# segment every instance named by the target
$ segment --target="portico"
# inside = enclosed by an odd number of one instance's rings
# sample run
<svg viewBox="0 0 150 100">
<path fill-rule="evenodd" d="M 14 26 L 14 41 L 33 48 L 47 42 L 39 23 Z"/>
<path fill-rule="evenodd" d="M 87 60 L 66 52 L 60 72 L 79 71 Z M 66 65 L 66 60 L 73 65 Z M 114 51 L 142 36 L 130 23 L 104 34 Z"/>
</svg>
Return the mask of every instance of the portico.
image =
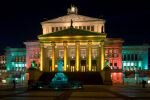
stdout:
<svg viewBox="0 0 150 100">
<path fill-rule="evenodd" d="M 52 72 L 57 71 L 57 61 L 58 59 L 62 59 L 64 62 L 63 71 L 70 72 L 75 72 L 75 71 L 79 72 L 96 71 L 103 70 L 104 66 L 104 42 L 103 42 L 106 37 L 106 34 L 102 33 L 86 31 L 78 29 L 76 29 L 72 27 L 69 28 L 65 30 L 47 34 L 43 35 L 41 35 L 38 37 L 40 41 L 41 54 L 40 59 L 41 63 L 40 68 L 41 71 Z"/>
</svg>

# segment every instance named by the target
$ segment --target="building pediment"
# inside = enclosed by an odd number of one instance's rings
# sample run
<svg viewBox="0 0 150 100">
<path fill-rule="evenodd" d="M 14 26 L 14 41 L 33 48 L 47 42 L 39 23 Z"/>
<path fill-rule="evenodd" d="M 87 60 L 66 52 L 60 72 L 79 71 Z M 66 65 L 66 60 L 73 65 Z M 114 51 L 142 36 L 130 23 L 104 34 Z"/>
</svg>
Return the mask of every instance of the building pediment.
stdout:
<svg viewBox="0 0 150 100">
<path fill-rule="evenodd" d="M 81 15 L 75 14 L 69 14 L 64 16 L 63 16 L 49 20 L 42 22 L 43 24 L 46 23 L 56 23 L 65 22 L 63 23 L 70 22 L 72 20 L 75 22 L 80 22 L 93 21 L 106 21 L 103 19 L 95 18 Z"/>
</svg>

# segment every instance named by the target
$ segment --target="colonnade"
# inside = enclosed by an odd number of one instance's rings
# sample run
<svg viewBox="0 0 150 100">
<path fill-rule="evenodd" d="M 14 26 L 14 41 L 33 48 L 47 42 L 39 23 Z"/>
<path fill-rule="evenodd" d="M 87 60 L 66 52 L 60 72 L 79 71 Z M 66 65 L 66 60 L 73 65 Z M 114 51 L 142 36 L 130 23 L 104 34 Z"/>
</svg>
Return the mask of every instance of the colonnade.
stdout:
<svg viewBox="0 0 150 100">
<path fill-rule="evenodd" d="M 43 71 L 47 71 L 47 68 L 45 67 L 48 67 L 45 62 L 46 58 L 46 53 L 47 53 L 45 49 L 47 49 L 43 46 L 45 45 L 41 43 L 40 46 L 40 70 Z M 78 73 L 79 70 L 80 64 L 80 43 L 82 42 L 78 41 L 75 41 L 75 69 Z M 103 70 L 105 61 L 104 54 L 104 42 L 100 42 L 99 45 L 99 64 L 100 70 Z M 88 59 L 87 57 L 88 61 L 87 59 L 88 63 L 88 71 L 92 71 L 92 41 L 88 41 L 87 46 L 87 50 L 88 56 L 87 54 Z M 51 42 L 51 55 L 52 59 L 51 57 L 52 61 L 52 72 L 55 71 L 56 57 L 55 52 L 55 48 L 56 44 L 55 42 Z M 63 44 L 64 52 L 63 56 L 64 55 L 63 59 L 64 61 L 64 70 L 65 72 L 67 68 L 67 64 L 68 60 L 67 58 L 68 54 L 68 50 L 67 48 L 68 44 L 67 41 L 64 41 Z"/>
</svg>

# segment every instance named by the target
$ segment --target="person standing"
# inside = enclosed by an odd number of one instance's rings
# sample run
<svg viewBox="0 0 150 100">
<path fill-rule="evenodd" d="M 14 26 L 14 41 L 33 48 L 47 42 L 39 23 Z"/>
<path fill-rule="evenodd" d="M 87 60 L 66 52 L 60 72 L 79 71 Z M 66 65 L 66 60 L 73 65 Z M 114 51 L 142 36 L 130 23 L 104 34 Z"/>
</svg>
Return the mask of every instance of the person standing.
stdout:
<svg viewBox="0 0 150 100">
<path fill-rule="evenodd" d="M 17 81 L 13 80 L 13 86 L 14 90 L 16 87 L 16 82 Z"/>
<path fill-rule="evenodd" d="M 145 80 L 142 80 L 142 87 L 145 88 L 146 82 Z"/>
</svg>

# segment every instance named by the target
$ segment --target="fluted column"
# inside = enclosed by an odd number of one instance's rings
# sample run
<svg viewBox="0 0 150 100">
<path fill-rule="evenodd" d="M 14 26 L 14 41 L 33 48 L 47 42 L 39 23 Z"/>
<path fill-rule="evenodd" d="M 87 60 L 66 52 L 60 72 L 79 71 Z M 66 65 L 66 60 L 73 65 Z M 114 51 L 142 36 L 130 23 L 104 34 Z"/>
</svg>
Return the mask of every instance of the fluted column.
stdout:
<svg viewBox="0 0 150 100">
<path fill-rule="evenodd" d="M 76 45 L 76 71 L 79 71 L 80 61 L 80 44 L 78 40 L 75 45 Z"/>
<path fill-rule="evenodd" d="M 55 43 L 53 42 L 51 43 L 52 47 L 52 73 L 54 71 L 55 67 Z"/>
<path fill-rule="evenodd" d="M 67 42 L 65 42 L 63 43 L 64 47 L 64 71 L 66 71 L 67 63 Z"/>
<path fill-rule="evenodd" d="M 92 67 L 92 62 L 91 64 L 92 60 L 92 44 L 91 46 L 92 42 L 90 40 L 88 43 L 88 71 L 91 71 Z"/>
<path fill-rule="evenodd" d="M 100 42 L 101 47 L 100 50 L 101 54 L 100 52 L 100 61 L 101 59 L 100 64 L 101 68 L 100 68 L 102 71 L 105 66 L 105 57 L 104 46 L 104 42 Z"/>
<path fill-rule="evenodd" d="M 44 45 L 42 44 L 40 44 L 40 71 L 43 71 L 44 61 Z"/>
</svg>

